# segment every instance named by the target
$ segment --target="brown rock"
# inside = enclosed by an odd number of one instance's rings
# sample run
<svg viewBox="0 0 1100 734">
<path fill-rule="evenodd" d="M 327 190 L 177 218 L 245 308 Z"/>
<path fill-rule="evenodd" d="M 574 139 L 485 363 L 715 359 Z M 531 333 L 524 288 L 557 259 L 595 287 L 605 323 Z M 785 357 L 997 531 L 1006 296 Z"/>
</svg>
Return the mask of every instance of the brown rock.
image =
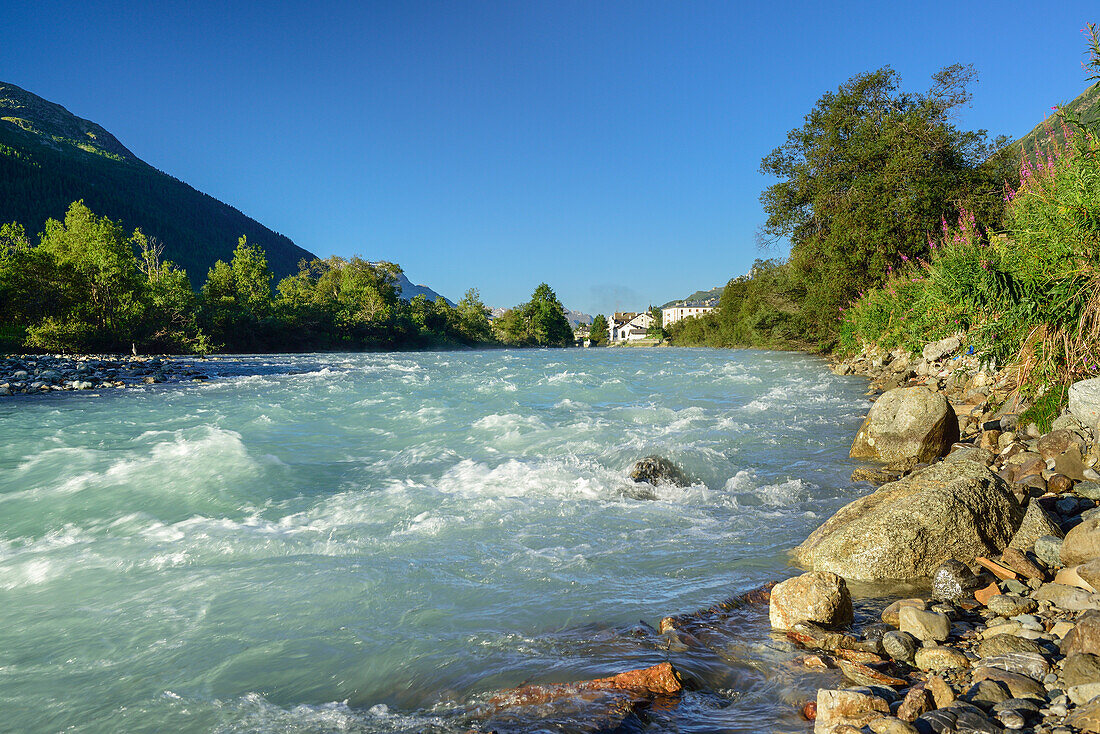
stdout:
<svg viewBox="0 0 1100 734">
<path fill-rule="evenodd" d="M 1100 614 L 1087 612 L 1082 615 L 1073 629 L 1064 636 L 1061 646 L 1062 653 L 1067 656 L 1077 653 L 1086 653 L 1094 655 L 1100 655 Z"/>
<path fill-rule="evenodd" d="M 926 684 L 918 683 L 907 692 L 896 714 L 897 718 L 907 722 L 911 722 L 924 713 L 935 708 L 936 705 L 931 691 Z"/>
<path fill-rule="evenodd" d="M 1056 494 L 1061 494 L 1071 491 L 1075 485 L 1075 481 L 1062 474 L 1055 474 L 1047 479 L 1047 486 L 1049 491 Z"/>
<path fill-rule="evenodd" d="M 974 559 L 976 563 L 984 567 L 997 577 L 1003 580 L 1018 580 L 1018 574 L 1006 567 L 981 556 L 979 556 Z"/>
<path fill-rule="evenodd" d="M 1088 565 L 1096 563 L 1100 559 L 1096 559 L 1088 564 L 1083 564 L 1079 566 L 1071 566 L 1060 569 L 1055 576 L 1054 583 L 1080 588 L 1093 593 L 1096 591 L 1096 587 L 1082 577 L 1078 570 Z"/>
<path fill-rule="evenodd" d="M 1073 480 L 1080 481 L 1086 479 L 1084 472 L 1087 467 L 1083 458 L 1080 446 L 1074 445 L 1067 451 L 1059 456 L 1055 457 L 1053 470 L 1058 474 L 1063 475 Z"/>
<path fill-rule="evenodd" d="M 871 721 L 890 713 L 889 706 L 884 699 L 856 691 L 822 689 L 818 691 L 814 732 L 818 734 L 830 734 L 840 731 L 842 726 L 862 727 Z"/>
<path fill-rule="evenodd" d="M 1002 554 L 1001 560 L 1004 565 L 1028 579 L 1033 579 L 1044 580 L 1046 574 L 1019 549 L 1010 546 Z"/>
<path fill-rule="evenodd" d="M 881 685 L 899 687 L 908 685 L 908 681 L 889 676 L 861 663 L 851 661 L 838 658 L 836 662 L 846 678 L 859 685 Z"/>
<path fill-rule="evenodd" d="M 979 444 L 980 448 L 986 449 L 996 452 L 999 450 L 998 443 L 1002 433 L 998 430 L 988 430 L 982 432 Z"/>
<path fill-rule="evenodd" d="M 813 721 L 816 719 L 817 707 L 816 701 L 808 701 L 801 707 L 801 713 L 804 719 L 808 721 Z"/>
<path fill-rule="evenodd" d="M 1082 732 L 1087 732 L 1093 734 L 1100 733 L 1100 700 L 1095 700 L 1078 707 L 1070 713 L 1066 720 L 1067 724 Z"/>
<path fill-rule="evenodd" d="M 1100 559 L 1095 559 L 1075 567 L 1077 575 L 1087 586 L 1094 590 L 1100 589 Z"/>
<path fill-rule="evenodd" d="M 605 678 L 563 684 L 527 685 L 500 692 L 489 699 L 489 704 L 498 708 L 520 706 L 537 705 L 564 698 L 569 698 L 593 691 L 622 692 L 637 700 L 643 700 L 680 693 L 682 687 L 680 675 L 670 663 L 664 662 L 649 668 L 629 671 Z"/>
<path fill-rule="evenodd" d="M 1074 653 L 1066 656 L 1063 673 L 1063 678 L 1067 687 L 1096 683 L 1100 683 L 1100 657 L 1087 653 Z"/>
<path fill-rule="evenodd" d="M 873 652 L 873 645 L 847 634 L 827 630 L 820 626 L 809 622 L 798 622 L 785 632 L 788 638 L 808 648 L 832 651 L 841 649 L 852 650 L 869 650 Z"/>
<path fill-rule="evenodd" d="M 929 676 L 927 683 L 927 687 L 933 696 L 936 708 L 944 708 L 956 700 L 955 693 L 949 684 L 945 681 L 943 677 L 938 676 Z"/>
<path fill-rule="evenodd" d="M 919 648 L 915 656 L 916 667 L 922 670 L 935 672 L 965 669 L 970 667 L 970 663 L 965 654 L 956 648 L 939 645 Z"/>
<path fill-rule="evenodd" d="M 973 673 L 973 681 L 992 680 L 1005 684 L 1014 698 L 1031 698 L 1046 699 L 1046 690 L 1043 684 L 1031 678 L 999 668 L 982 666 L 975 669 Z"/>
<path fill-rule="evenodd" d="M 923 599 L 915 598 L 895 600 L 885 608 L 881 614 L 882 621 L 894 627 L 900 627 L 899 616 L 900 608 L 904 606 L 916 608 L 922 611 L 926 609 L 926 603 Z"/>
<path fill-rule="evenodd" d="M 1048 460 L 1063 454 L 1073 446 L 1080 446 L 1081 438 L 1068 429 L 1059 429 L 1051 432 L 1041 437 L 1037 444 L 1038 451 L 1044 460 Z"/>
<path fill-rule="evenodd" d="M 864 664 L 875 664 L 885 662 L 881 656 L 875 653 L 867 651 L 838 648 L 832 652 L 838 658 Z"/>
<path fill-rule="evenodd" d="M 975 599 L 981 604 L 984 605 L 988 604 L 988 601 L 992 596 L 999 595 L 1001 591 L 996 583 L 992 583 L 987 586 L 974 592 Z"/>
<path fill-rule="evenodd" d="M 883 717 L 870 721 L 867 726 L 875 734 L 918 734 L 918 729 L 910 723 L 894 717 Z"/>
<path fill-rule="evenodd" d="M 851 598 L 843 578 L 830 572 L 819 571 L 806 573 L 779 583 L 771 591 L 769 605 L 769 619 L 773 628 L 783 630 L 790 629 L 797 622 L 809 621 L 828 627 L 838 627 L 850 624 L 853 619 L 853 608 Z"/>
</svg>

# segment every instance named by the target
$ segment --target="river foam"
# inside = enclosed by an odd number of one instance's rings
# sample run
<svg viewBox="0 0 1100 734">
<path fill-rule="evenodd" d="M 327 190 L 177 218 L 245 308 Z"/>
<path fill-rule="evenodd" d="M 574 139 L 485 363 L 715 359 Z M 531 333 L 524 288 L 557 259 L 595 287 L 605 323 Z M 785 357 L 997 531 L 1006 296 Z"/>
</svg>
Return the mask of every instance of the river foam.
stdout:
<svg viewBox="0 0 1100 734">
<path fill-rule="evenodd" d="M 216 380 L 86 400 L 22 400 L 0 415 L 0 645 L 0 696 L 9 725 L 20 729 L 234 731 L 466 731 L 467 705 L 496 689 L 528 680 L 565 680 L 606 674 L 650 661 L 654 653 L 628 641 L 631 624 L 705 606 L 786 573 L 784 552 L 852 494 L 845 449 L 864 409 L 858 380 L 834 376 L 814 357 L 759 352 L 661 349 L 270 356 L 219 359 L 203 366 Z M 783 710 L 787 680 L 768 671 L 768 650 L 756 634 L 723 642 L 722 665 L 699 660 L 693 674 L 710 682 L 707 695 L 692 694 L 667 723 L 682 731 L 739 730 Z M 636 485 L 625 477 L 632 462 L 651 453 L 669 457 L 692 478 L 688 487 Z"/>
</svg>

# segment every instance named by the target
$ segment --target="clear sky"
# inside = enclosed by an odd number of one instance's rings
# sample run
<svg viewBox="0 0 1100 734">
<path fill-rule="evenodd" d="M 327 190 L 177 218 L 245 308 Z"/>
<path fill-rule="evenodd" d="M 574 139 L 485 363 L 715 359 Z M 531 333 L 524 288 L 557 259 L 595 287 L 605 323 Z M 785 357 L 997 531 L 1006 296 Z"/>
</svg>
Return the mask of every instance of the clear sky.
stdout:
<svg viewBox="0 0 1100 734">
<path fill-rule="evenodd" d="M 779 144 L 821 95 L 856 73 L 892 64 L 907 89 L 926 89 L 931 73 L 952 62 L 973 63 L 981 75 L 972 106 L 960 116 L 960 125 L 1017 137 L 1084 89 L 1082 25 L 1100 19 L 1097 1 L 1019 2 L 643 2 L 568 1 L 216 2 L 60 2 L 3 2 L 0 77 L 103 125 L 145 161 L 240 209 L 320 256 L 353 254 L 400 263 L 410 278 L 456 300 L 474 285 L 489 305 L 506 307 L 526 299 L 541 280 L 550 283 L 567 307 L 593 313 L 644 308 L 723 283 L 747 270 L 755 258 L 785 254 L 757 250 L 753 235 L 764 218 L 757 198 L 769 181 L 758 172 L 759 159 Z"/>
</svg>

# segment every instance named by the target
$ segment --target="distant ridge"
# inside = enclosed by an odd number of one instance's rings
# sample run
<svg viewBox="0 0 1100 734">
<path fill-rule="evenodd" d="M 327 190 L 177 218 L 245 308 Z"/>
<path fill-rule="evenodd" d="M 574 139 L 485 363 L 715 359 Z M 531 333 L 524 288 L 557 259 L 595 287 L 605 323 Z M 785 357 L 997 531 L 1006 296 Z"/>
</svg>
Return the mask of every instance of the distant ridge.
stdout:
<svg viewBox="0 0 1100 734">
<path fill-rule="evenodd" d="M 1051 115 L 1048 119 L 1035 126 L 1031 131 L 1015 142 L 1012 146 L 1019 150 L 1023 148 L 1033 155 L 1036 151 L 1036 146 L 1045 147 L 1046 142 L 1051 139 L 1061 142 L 1065 137 L 1056 115 Z M 1100 81 L 1087 88 L 1077 97 L 1065 105 L 1065 109 L 1069 112 L 1079 114 L 1083 122 L 1090 124 L 1100 123 Z"/>
<path fill-rule="evenodd" d="M 685 298 L 673 300 L 662 305 L 661 308 L 667 308 L 678 305 L 695 304 L 711 306 L 717 306 L 725 287 L 723 286 L 717 286 L 705 291 L 697 291 Z"/>
<path fill-rule="evenodd" d="M 277 278 L 295 273 L 299 259 L 311 260 L 316 256 L 232 207 L 143 162 L 104 128 L 13 84 L 0 81 L 0 222 L 18 221 L 32 234 L 41 231 L 46 218 L 61 219 L 71 202 L 81 199 L 97 214 L 121 221 L 127 229 L 139 228 L 164 244 L 164 257 L 186 269 L 193 285 L 201 285 L 210 266 L 218 259 L 229 260 L 241 234 L 251 243 L 261 245 Z"/>
</svg>

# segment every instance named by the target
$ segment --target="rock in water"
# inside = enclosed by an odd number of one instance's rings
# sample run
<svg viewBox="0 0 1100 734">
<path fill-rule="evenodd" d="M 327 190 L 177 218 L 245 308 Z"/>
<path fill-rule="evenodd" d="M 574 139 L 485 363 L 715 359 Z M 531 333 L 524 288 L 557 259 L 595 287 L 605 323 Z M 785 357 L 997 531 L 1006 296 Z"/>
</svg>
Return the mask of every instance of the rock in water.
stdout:
<svg viewBox="0 0 1100 734">
<path fill-rule="evenodd" d="M 873 720 L 891 712 L 885 699 L 853 690 L 839 690 L 819 689 L 817 698 L 816 717 L 814 730 L 815 734 L 831 733 L 843 725 L 853 726 L 859 728 Z"/>
<path fill-rule="evenodd" d="M 1095 427 L 1100 419 L 1100 378 L 1093 378 L 1074 383 L 1068 390 L 1068 406 L 1070 411 L 1084 426 Z"/>
<path fill-rule="evenodd" d="M 629 474 L 629 478 L 636 482 L 647 482 L 653 485 L 668 484 L 679 487 L 690 487 L 691 482 L 681 469 L 667 459 L 657 456 L 651 456 L 642 459 L 635 463 Z"/>
<path fill-rule="evenodd" d="M 848 626 L 853 620 L 853 607 L 850 595 L 843 578 L 828 572 L 811 572 L 781 582 L 772 589 L 769 602 L 769 619 L 773 628 L 784 630 L 792 628 L 796 623 L 808 621 L 828 627 Z"/>
<path fill-rule="evenodd" d="M 885 393 L 874 403 L 858 433 L 850 452 L 851 458 L 864 458 L 889 462 L 910 458 L 926 463 L 947 454 L 959 437 L 958 419 L 945 396 L 926 387 L 896 388 Z"/>
<path fill-rule="evenodd" d="M 847 579 L 868 580 L 910 579 L 930 577 L 940 564 L 952 558 L 968 563 L 979 555 L 987 556 L 999 553 L 1010 541 L 1022 518 L 1024 512 L 1004 481 L 978 462 L 960 461 L 937 464 L 896 482 L 885 485 L 872 494 L 849 503 L 811 534 L 793 553 L 797 563 L 813 570 L 831 571 Z"/>
</svg>

